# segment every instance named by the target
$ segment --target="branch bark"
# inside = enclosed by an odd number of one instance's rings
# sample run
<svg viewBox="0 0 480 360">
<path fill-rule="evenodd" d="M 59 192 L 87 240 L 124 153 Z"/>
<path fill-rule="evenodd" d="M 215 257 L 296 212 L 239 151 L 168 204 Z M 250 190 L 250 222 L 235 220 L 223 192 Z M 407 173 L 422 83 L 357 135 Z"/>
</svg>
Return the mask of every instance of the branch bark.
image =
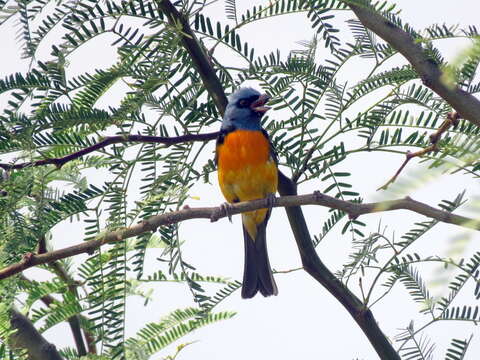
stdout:
<svg viewBox="0 0 480 360">
<path fill-rule="evenodd" d="M 69 324 L 72 334 L 77 350 L 78 354 L 81 356 L 85 356 L 87 353 L 83 340 L 82 333 L 80 325 L 79 315 L 75 315 L 67 319 L 67 321 Z M 42 296 L 40 300 L 47 306 L 49 307 L 58 302 L 53 296 L 49 294 Z M 23 281 L 31 283 L 31 280 L 22 275 L 21 276 Z"/>
<path fill-rule="evenodd" d="M 11 308 L 11 327 L 17 331 L 9 337 L 13 348 L 19 348 L 26 349 L 30 360 L 63 360 L 54 345 L 50 343 L 41 335 L 28 318 L 16 310 Z"/>
<path fill-rule="evenodd" d="M 411 35 L 398 27 L 373 9 L 369 1 L 365 0 L 362 5 L 358 5 L 359 1 L 343 0 L 352 10 L 365 27 L 371 30 L 393 47 L 407 59 L 420 76 L 424 84 L 440 96 L 452 106 L 460 116 L 478 126 L 480 126 L 480 100 L 456 86 L 452 87 L 442 80 L 442 71 L 436 63 L 432 61 L 422 47 L 420 43 L 415 42 Z"/>
</svg>

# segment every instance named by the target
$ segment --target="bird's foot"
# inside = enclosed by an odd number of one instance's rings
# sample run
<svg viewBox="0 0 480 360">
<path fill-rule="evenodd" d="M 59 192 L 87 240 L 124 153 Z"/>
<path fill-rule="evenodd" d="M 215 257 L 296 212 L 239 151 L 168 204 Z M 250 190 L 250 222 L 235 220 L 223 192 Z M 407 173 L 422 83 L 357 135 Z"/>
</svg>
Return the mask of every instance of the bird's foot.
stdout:
<svg viewBox="0 0 480 360">
<path fill-rule="evenodd" d="M 232 209 L 232 205 L 227 202 L 223 202 L 217 210 L 213 212 L 210 218 L 211 222 L 215 222 L 216 221 L 221 217 L 225 215 L 230 220 L 228 221 L 232 222 L 232 215 L 231 211 Z"/>
<path fill-rule="evenodd" d="M 322 198 L 323 195 L 322 194 L 319 190 L 315 190 L 313 193 L 315 201 L 318 201 L 319 202 Z"/>
<path fill-rule="evenodd" d="M 232 222 L 232 212 L 231 214 L 232 209 L 232 205 L 230 203 L 226 202 L 224 202 L 220 207 L 224 212 L 230 222 Z"/>
<path fill-rule="evenodd" d="M 276 198 L 274 193 L 268 193 L 266 197 L 267 201 L 267 207 L 269 211 L 270 212 L 274 206 L 276 202 Z"/>
</svg>

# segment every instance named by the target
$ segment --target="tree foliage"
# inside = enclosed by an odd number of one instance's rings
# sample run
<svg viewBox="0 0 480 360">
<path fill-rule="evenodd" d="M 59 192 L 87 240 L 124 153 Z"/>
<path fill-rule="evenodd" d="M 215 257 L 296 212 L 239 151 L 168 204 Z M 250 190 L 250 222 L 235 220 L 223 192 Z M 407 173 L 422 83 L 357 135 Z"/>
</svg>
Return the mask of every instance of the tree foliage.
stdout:
<svg viewBox="0 0 480 360">
<path fill-rule="evenodd" d="M 362 203 L 362 197 L 344 163 L 362 153 L 403 154 L 406 149 L 417 150 L 430 146 L 429 134 L 435 132 L 453 108 L 423 83 L 412 65 L 390 65 L 399 53 L 356 20 L 348 20 L 348 29 L 341 26 L 334 16 L 348 10 L 348 0 L 277 0 L 243 9 L 236 0 L 226 0 L 224 16 L 210 15 L 208 2 L 180 0 L 173 5 L 185 16 L 227 94 L 250 80 L 272 96 L 273 112 L 282 116 L 266 116 L 263 121 L 278 154 L 281 169 L 298 184 L 316 181 L 322 192 L 344 200 Z M 0 109 L 0 157 L 5 164 L 33 163 L 38 160 L 60 158 L 93 146 L 111 135 L 173 136 L 204 133 L 218 127 L 221 114 L 202 82 L 194 62 L 182 44 L 179 28 L 169 23 L 158 1 L 65 1 L 21 0 L 0 2 L 0 27 L 18 23 L 23 58 L 31 62 L 27 72 L 12 73 L 0 80 L 0 94 L 7 104 Z M 180 224 L 173 224 L 133 239 L 100 248 L 80 263 L 63 259 L 41 267 L 49 273 L 48 280 L 36 281 L 18 276 L 0 281 L 0 358 L 23 359 L 25 354 L 11 343 L 10 307 L 13 303 L 26 313 L 41 333 L 65 321 L 77 320 L 87 342 L 88 359 L 146 359 L 193 330 L 233 316 L 234 312 L 216 311 L 215 307 L 239 288 L 240 282 L 199 272 L 182 255 L 183 239 L 179 235 Z M 76 241 L 96 239 L 102 233 L 124 228 L 157 214 L 182 209 L 191 189 L 199 181 L 208 182 L 216 169 L 203 141 L 171 145 L 123 142 L 106 147 L 59 165 L 27 166 L 17 170 L 4 165 L 0 185 L 0 257 L 2 268 L 22 260 L 25 254 L 52 249 L 56 225 L 73 220 L 84 232 Z M 365 306 L 372 307 L 396 286 L 403 285 L 429 321 L 419 329 L 411 323 L 397 338 L 399 355 L 406 359 L 426 359 L 432 356 L 433 342 L 424 334 L 428 324 L 448 320 L 480 321 L 478 306 L 453 302 L 460 292 L 469 291 L 464 285 L 469 282 L 477 284 L 471 299 L 480 297 L 479 252 L 460 260 L 409 252 L 409 248 L 438 224 L 437 220 L 419 220 L 412 229 L 397 240 L 359 219 L 349 219 L 344 212 L 332 209 L 315 238 L 316 246 L 338 228 L 352 239 L 352 255 L 336 276 L 347 286 L 373 274 L 373 280 L 363 294 Z M 480 93 L 477 72 L 480 56 L 479 35 L 475 26 L 434 25 L 417 31 L 400 18 L 395 6 L 381 2 L 375 4 L 375 10 L 412 36 L 427 51 L 431 61 L 444 68 L 449 80 L 471 95 Z M 181 282 L 186 284 L 197 307 L 175 310 L 158 321 L 147 324 L 132 338 L 125 337 L 125 309 L 128 296 L 143 295 L 138 283 Z M 422 158 L 428 166 L 479 178 L 480 129 L 464 119 L 455 126 L 443 134 L 436 150 Z M 300 14 L 312 27 L 312 36 L 287 53 L 282 49 L 256 50 L 253 40 L 242 36 L 243 29 L 265 19 Z M 421 275 L 420 264 L 439 262 L 458 271 L 446 298 L 434 299 Z M 115 49 L 116 57 L 112 65 L 80 74 L 69 70 L 77 52 L 88 46 Z M 461 61 L 448 64 L 434 44 L 441 39 L 470 38 L 472 45 Z M 359 81 L 344 81 L 344 68 L 354 61 L 369 67 L 368 75 Z M 463 359 L 471 340 L 453 339 L 445 359 Z M 146 273 L 145 263 L 148 252 L 161 248 L 157 273 Z M 454 199 L 438 200 L 445 212 L 453 212 L 465 202 L 464 192 Z M 86 354 L 78 347 L 60 349 L 65 359 L 77 359 Z M 215 54 L 220 49 L 234 56 L 241 66 Z M 120 101 L 109 101 L 109 96 L 121 93 Z M 137 191 L 131 183 L 142 183 Z"/>
</svg>

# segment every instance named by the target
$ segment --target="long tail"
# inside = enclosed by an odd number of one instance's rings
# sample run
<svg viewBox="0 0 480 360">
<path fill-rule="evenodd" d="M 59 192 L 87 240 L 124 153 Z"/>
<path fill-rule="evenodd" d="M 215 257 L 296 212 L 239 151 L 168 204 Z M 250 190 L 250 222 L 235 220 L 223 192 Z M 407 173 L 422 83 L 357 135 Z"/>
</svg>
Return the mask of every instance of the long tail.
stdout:
<svg viewBox="0 0 480 360">
<path fill-rule="evenodd" d="M 252 239 L 243 225 L 243 227 L 245 250 L 245 257 L 243 282 L 241 294 L 242 298 L 251 298 L 259 291 L 264 297 L 278 294 L 278 290 L 274 280 L 268 257 L 266 241 L 266 226 L 268 218 L 266 218 L 262 223 L 257 226 L 256 240 Z"/>
</svg>

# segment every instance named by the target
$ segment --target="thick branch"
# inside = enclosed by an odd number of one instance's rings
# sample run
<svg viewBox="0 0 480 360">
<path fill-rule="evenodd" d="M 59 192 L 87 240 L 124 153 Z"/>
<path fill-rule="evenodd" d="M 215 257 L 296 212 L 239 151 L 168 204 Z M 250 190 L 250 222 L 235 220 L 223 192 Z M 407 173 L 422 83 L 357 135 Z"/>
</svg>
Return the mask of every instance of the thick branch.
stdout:
<svg viewBox="0 0 480 360">
<path fill-rule="evenodd" d="M 463 118 L 480 127 L 480 101 L 472 95 L 464 91 L 457 86 L 451 86 L 442 81 L 442 72 L 438 65 L 430 59 L 420 43 L 415 42 L 411 35 L 396 26 L 372 8 L 369 1 L 365 1 L 365 5 L 356 5 L 350 0 L 344 0 L 353 11 L 364 26 L 374 32 L 387 42 L 407 59 L 420 76 L 424 84 L 430 88 L 451 105 L 458 113 Z"/>
<path fill-rule="evenodd" d="M 380 329 L 371 311 L 343 284 L 333 275 L 320 259 L 313 245 L 305 219 L 302 210 L 300 206 L 293 206 L 285 208 L 300 254 L 304 269 L 333 295 L 344 307 L 350 314 L 357 323 L 369 340 L 377 353 L 381 359 L 401 360 L 399 356 L 387 338 Z M 280 173 L 279 193 L 282 195 L 296 195 L 297 191 L 295 183 Z M 318 201 L 324 196 L 326 200 L 333 202 L 338 199 L 332 198 L 324 195 L 314 194 Z"/>
<path fill-rule="evenodd" d="M 93 240 L 87 241 L 77 245 L 41 254 L 26 254 L 23 260 L 0 270 L 0 280 L 21 272 L 26 269 L 83 253 L 92 253 L 102 245 L 120 241 L 146 233 L 155 231 L 158 227 L 191 219 L 202 218 L 214 221 L 227 216 L 224 207 L 215 207 L 193 208 L 187 207 L 179 211 L 154 216 L 133 226 L 106 233 Z M 312 194 L 295 196 L 284 196 L 275 199 L 274 207 L 286 207 L 290 211 L 302 205 L 319 205 L 339 210 L 346 212 L 351 218 L 355 218 L 363 214 L 404 209 L 412 211 L 443 222 L 480 230 L 480 221 L 457 215 L 435 208 L 407 197 L 403 199 L 372 203 L 359 204 L 345 201 L 317 192 Z M 247 202 L 236 203 L 231 205 L 229 212 L 232 215 L 268 207 L 268 199 L 260 199 Z"/>
<path fill-rule="evenodd" d="M 26 349 L 30 360 L 61 360 L 63 359 L 58 352 L 55 346 L 47 341 L 38 331 L 27 317 L 12 308 L 11 313 L 11 327 L 17 331 L 9 337 L 13 348 L 19 348 Z"/>
<path fill-rule="evenodd" d="M 216 74 L 208 55 L 196 37 L 195 33 L 191 29 L 187 18 L 176 9 L 170 1 L 166 0 L 158 0 L 157 4 L 167 17 L 170 24 L 179 30 L 178 35 L 181 39 L 184 47 L 188 53 L 208 92 L 213 99 L 216 106 L 219 111 L 223 115 L 228 101 L 225 95 L 222 84 Z"/>
<path fill-rule="evenodd" d="M 38 160 L 37 161 L 13 164 L 0 163 L 0 167 L 6 170 L 19 169 L 30 167 L 48 165 L 52 164 L 59 168 L 68 162 L 74 160 L 90 153 L 96 151 L 113 144 L 133 142 L 142 143 L 159 143 L 168 146 L 181 143 L 197 141 L 209 141 L 216 138 L 218 136 L 218 132 L 212 132 L 214 133 L 196 134 L 190 134 L 174 137 L 165 137 L 136 135 L 114 136 L 107 137 L 103 140 L 95 144 L 61 158 L 54 158 Z"/>
<path fill-rule="evenodd" d="M 79 316 L 75 315 L 67 319 L 76 345 L 77 351 L 80 356 L 85 356 L 87 353 L 83 340 L 82 333 L 80 325 Z M 47 306 L 49 307 L 58 302 L 53 296 L 47 294 L 42 296 L 40 300 Z M 31 283 L 31 280 L 22 275 L 21 277 L 23 281 Z"/>
</svg>

